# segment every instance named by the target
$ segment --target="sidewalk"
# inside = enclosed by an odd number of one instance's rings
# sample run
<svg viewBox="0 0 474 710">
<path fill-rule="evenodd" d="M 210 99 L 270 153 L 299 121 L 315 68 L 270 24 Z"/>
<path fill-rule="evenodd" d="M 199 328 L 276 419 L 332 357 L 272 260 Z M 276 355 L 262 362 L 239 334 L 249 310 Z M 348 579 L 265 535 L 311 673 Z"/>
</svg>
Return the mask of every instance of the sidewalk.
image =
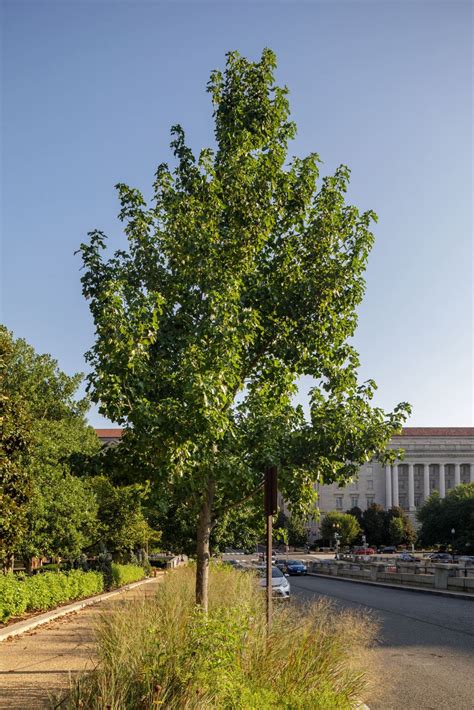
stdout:
<svg viewBox="0 0 474 710">
<path fill-rule="evenodd" d="M 94 667 L 95 659 L 94 628 L 100 616 L 105 610 L 123 602 L 153 596 L 163 576 L 159 576 L 152 581 L 125 591 L 109 599 L 55 620 L 30 632 L 15 637 L 0 644 L 0 710 L 39 710 L 51 707 L 49 700 L 51 696 L 61 690 L 69 687 L 70 678 L 80 672 Z"/>
</svg>

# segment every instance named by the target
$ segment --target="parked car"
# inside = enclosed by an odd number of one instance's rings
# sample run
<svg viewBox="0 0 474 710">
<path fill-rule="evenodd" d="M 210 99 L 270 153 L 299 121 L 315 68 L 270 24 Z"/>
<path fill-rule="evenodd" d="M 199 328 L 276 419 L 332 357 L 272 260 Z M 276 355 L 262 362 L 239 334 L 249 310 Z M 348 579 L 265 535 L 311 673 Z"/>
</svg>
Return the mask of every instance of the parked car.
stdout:
<svg viewBox="0 0 474 710">
<path fill-rule="evenodd" d="M 287 563 L 287 559 L 285 558 L 276 558 L 275 561 L 275 566 L 279 569 L 284 573 L 286 571 Z"/>
<path fill-rule="evenodd" d="M 474 565 L 474 556 L 464 555 L 457 557 L 455 561 L 465 565 L 468 566 Z"/>
<path fill-rule="evenodd" d="M 451 554 L 447 553 L 433 553 L 429 555 L 429 557 L 430 561 L 438 563 L 449 563 L 453 562 L 453 558 Z"/>
<path fill-rule="evenodd" d="M 381 548 L 380 552 L 383 554 L 394 554 L 397 552 L 397 548 L 394 546 L 390 546 L 382 548 Z"/>
<path fill-rule="evenodd" d="M 277 567 L 273 566 L 272 569 L 272 596 L 283 599 L 290 599 L 290 585 L 286 576 Z M 265 589 L 267 588 L 266 571 L 266 566 L 260 565 L 255 568 L 258 574 L 261 578 L 260 582 L 260 586 Z"/>
<path fill-rule="evenodd" d="M 357 555 L 371 555 L 375 554 L 375 550 L 373 548 L 369 547 L 358 547 L 353 549 L 352 554 Z"/>
<path fill-rule="evenodd" d="M 405 551 L 400 554 L 397 559 L 407 562 L 413 562 L 417 561 L 417 558 L 413 555 Z"/>
<path fill-rule="evenodd" d="M 286 564 L 286 570 L 289 575 L 307 575 L 307 567 L 302 561 L 298 560 L 288 560 Z"/>
</svg>

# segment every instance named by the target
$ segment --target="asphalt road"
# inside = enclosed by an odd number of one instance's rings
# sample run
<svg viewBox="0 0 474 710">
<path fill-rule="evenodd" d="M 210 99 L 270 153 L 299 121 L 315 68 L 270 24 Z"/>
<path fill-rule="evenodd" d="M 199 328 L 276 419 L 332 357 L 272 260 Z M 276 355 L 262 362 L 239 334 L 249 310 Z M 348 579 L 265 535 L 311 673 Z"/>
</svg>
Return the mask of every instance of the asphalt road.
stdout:
<svg viewBox="0 0 474 710">
<path fill-rule="evenodd" d="M 380 673 L 380 686 L 372 698 L 363 698 L 372 710 L 474 710 L 474 602 L 405 591 L 378 588 L 357 583 L 308 576 L 290 578 L 292 595 L 297 599 L 309 601 L 319 596 L 327 597 L 340 607 L 370 611 L 381 626 L 376 652 Z"/>
</svg>

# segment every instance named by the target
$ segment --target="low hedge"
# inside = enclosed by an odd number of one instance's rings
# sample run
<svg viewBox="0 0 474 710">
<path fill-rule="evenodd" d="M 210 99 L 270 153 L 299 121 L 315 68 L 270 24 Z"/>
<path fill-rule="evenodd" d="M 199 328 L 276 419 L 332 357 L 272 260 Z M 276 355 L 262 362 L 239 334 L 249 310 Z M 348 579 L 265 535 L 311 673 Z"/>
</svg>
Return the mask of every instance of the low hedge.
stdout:
<svg viewBox="0 0 474 710">
<path fill-rule="evenodd" d="M 97 572 L 85 572 L 78 570 L 72 570 L 68 572 L 47 572 L 29 577 L 10 574 L 0 576 L 0 622 L 6 622 L 10 617 L 21 615 L 27 611 L 43 611 L 54 608 L 61 603 L 94 595 L 103 591 L 104 587 L 104 579 L 102 574 Z"/>
<path fill-rule="evenodd" d="M 111 568 L 111 588 L 115 588 L 141 580 L 147 575 L 143 567 L 130 564 L 124 564 L 112 563 Z"/>
</svg>

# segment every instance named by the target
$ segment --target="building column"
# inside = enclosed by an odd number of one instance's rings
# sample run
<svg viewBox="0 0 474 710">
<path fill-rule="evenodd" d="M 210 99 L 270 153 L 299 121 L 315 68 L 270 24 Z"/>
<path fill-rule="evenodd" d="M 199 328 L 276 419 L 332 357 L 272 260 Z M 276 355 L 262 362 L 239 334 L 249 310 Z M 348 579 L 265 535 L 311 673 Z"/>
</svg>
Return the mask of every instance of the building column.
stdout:
<svg viewBox="0 0 474 710">
<path fill-rule="evenodd" d="M 415 511 L 414 490 L 414 463 L 408 463 L 408 505 L 409 511 Z"/>
<path fill-rule="evenodd" d="M 460 485 L 461 483 L 461 467 L 460 463 L 455 462 L 457 463 L 454 463 L 454 483 L 455 487 Z"/>
<path fill-rule="evenodd" d="M 441 498 L 445 498 L 445 464 L 440 463 L 439 466 L 439 493 Z"/>
<path fill-rule="evenodd" d="M 392 497 L 394 507 L 399 507 L 399 494 L 398 471 L 398 464 L 394 463 L 393 466 L 392 478 L 393 486 L 393 499 Z"/>
<path fill-rule="evenodd" d="M 386 509 L 389 510 L 392 506 L 392 487 L 391 472 L 391 468 L 390 464 L 385 466 L 386 488 Z"/>
<path fill-rule="evenodd" d="M 469 476 L 470 483 L 474 483 L 474 465 L 471 463 L 469 463 L 470 477 Z"/>
<path fill-rule="evenodd" d="M 423 463 L 423 480 L 424 482 L 423 489 L 424 501 L 428 498 L 430 494 L 430 463 Z"/>
</svg>

